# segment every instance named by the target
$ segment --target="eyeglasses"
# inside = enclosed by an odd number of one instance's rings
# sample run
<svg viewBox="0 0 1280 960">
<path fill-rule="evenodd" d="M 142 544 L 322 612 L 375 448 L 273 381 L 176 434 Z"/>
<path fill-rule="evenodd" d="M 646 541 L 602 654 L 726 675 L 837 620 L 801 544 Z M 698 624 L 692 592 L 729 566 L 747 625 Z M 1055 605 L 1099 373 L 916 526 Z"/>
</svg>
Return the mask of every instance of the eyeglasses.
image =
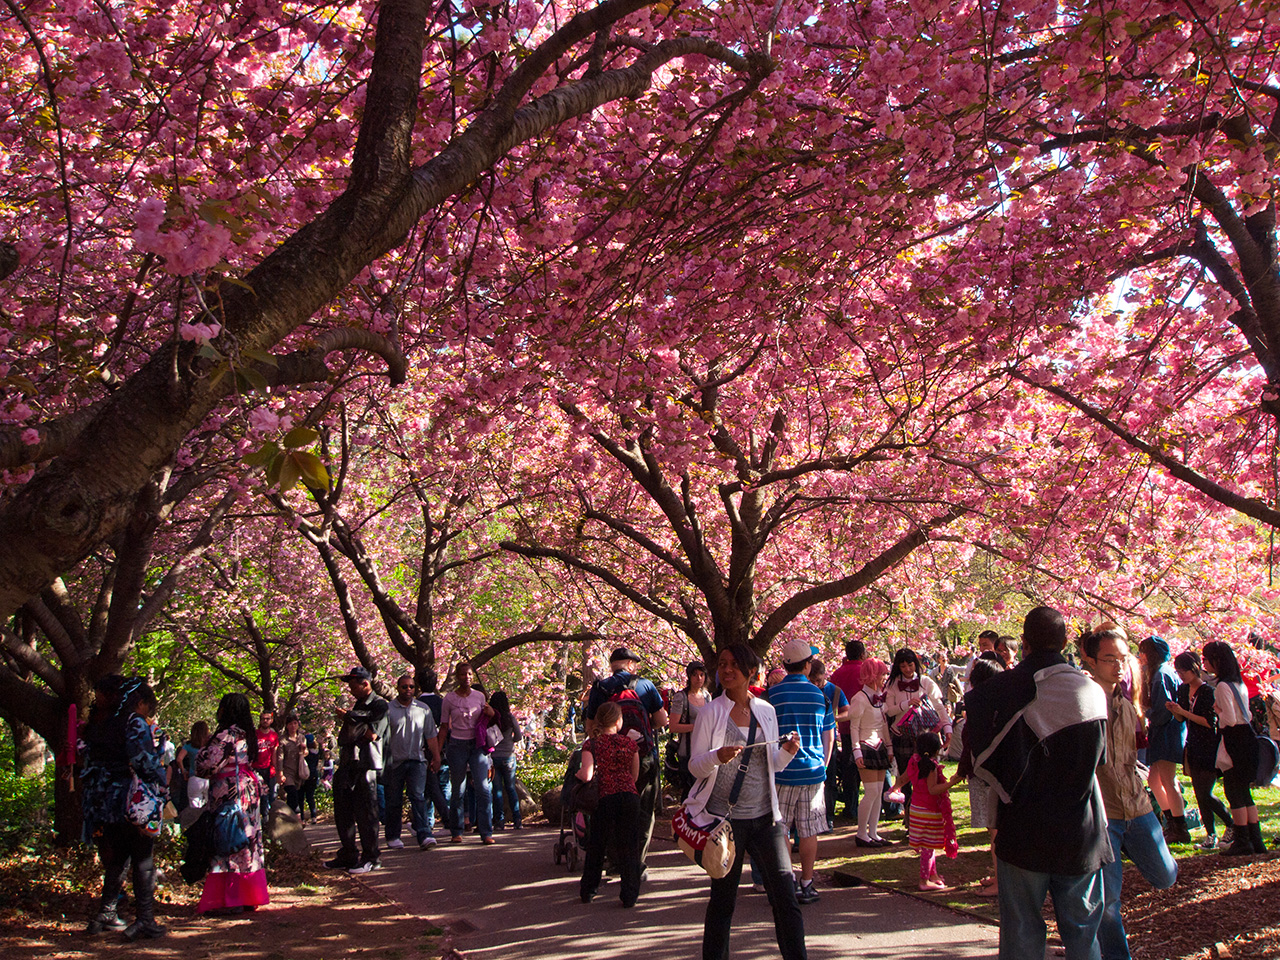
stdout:
<svg viewBox="0 0 1280 960">
<path fill-rule="evenodd" d="M 1126 662 L 1124 658 L 1108 657 L 1100 657 L 1095 659 L 1099 664 L 1116 665 Z"/>
</svg>

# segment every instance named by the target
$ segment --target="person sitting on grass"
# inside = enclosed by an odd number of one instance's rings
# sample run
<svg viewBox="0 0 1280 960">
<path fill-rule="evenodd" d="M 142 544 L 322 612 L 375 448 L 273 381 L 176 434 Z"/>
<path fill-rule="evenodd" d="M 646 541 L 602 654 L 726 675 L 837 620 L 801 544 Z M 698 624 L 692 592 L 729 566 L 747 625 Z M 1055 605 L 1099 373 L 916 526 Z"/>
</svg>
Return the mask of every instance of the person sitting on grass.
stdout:
<svg viewBox="0 0 1280 960">
<path fill-rule="evenodd" d="M 936 851 L 941 850 L 954 860 L 959 852 L 948 792 L 952 784 L 946 777 L 938 757 L 942 747 L 941 738 L 934 732 L 924 732 L 916 738 L 916 750 L 904 771 L 895 782 L 895 789 L 899 789 L 910 780 L 912 787 L 909 826 L 909 844 L 920 854 L 920 890 L 925 891 L 946 889 L 947 885 L 936 869 Z"/>
</svg>

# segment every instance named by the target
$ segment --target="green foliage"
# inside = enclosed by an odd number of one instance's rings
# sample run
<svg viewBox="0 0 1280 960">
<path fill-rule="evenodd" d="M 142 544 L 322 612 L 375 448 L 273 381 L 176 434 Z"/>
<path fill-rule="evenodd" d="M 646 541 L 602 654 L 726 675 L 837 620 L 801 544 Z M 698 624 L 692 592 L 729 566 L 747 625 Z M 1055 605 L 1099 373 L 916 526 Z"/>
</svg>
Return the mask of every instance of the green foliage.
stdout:
<svg viewBox="0 0 1280 960">
<path fill-rule="evenodd" d="M 7 725 L 0 723 L 0 851 L 11 851 L 49 835 L 52 818 L 54 777 L 52 764 L 47 765 L 42 775 L 31 779 L 19 777 L 14 771 L 14 741 Z"/>
<path fill-rule="evenodd" d="M 330 479 L 326 467 L 316 454 L 300 449 L 313 443 L 318 439 L 318 433 L 307 428 L 297 427 L 288 432 L 283 439 L 283 445 L 274 441 L 267 441 L 257 450 L 246 455 L 241 459 L 249 466 L 264 467 L 267 487 L 277 488 L 282 492 L 288 491 L 301 480 L 309 488 L 315 490 L 328 490 Z"/>
<path fill-rule="evenodd" d="M 540 799 L 546 791 L 561 784 L 572 749 L 558 749 L 554 746 L 546 745 L 520 758 L 518 762 L 517 774 L 535 799 Z"/>
</svg>

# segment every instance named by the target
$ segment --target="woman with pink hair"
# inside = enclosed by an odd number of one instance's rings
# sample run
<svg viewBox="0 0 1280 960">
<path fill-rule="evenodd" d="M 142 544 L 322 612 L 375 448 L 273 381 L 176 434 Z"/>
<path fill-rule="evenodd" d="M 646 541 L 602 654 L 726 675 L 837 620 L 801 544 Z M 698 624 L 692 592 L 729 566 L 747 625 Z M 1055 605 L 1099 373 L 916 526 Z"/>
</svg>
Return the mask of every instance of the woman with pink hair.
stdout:
<svg viewBox="0 0 1280 960">
<path fill-rule="evenodd" d="M 873 657 L 862 660 L 860 676 L 862 687 L 849 701 L 849 723 L 854 759 L 863 785 L 863 797 L 858 806 L 858 829 L 855 840 L 858 847 L 878 847 L 888 845 L 889 841 L 878 838 L 878 826 L 886 771 L 890 762 L 890 734 L 883 710 L 883 687 L 890 668 L 885 662 Z"/>
</svg>

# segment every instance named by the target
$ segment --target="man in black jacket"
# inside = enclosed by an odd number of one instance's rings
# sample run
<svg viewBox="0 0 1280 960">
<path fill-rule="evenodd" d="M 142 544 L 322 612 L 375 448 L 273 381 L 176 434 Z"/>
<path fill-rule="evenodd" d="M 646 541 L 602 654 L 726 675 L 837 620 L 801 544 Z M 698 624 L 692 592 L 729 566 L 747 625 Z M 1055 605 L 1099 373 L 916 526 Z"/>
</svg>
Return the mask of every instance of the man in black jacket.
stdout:
<svg viewBox="0 0 1280 960">
<path fill-rule="evenodd" d="M 1012 669 L 973 689 L 966 697 L 969 735 L 975 762 L 975 775 L 993 787 L 999 799 L 995 847 L 1000 915 L 1000 960 L 1025 960 L 1044 957 L 1046 930 L 1042 913 L 1045 896 L 1051 893 L 1067 960 L 1097 960 L 1100 956 L 1097 935 L 1103 912 L 1102 866 L 1112 860 L 1107 818 L 1095 771 L 1104 758 L 1107 708 L 1101 689 L 1062 657 L 1068 633 L 1060 611 L 1038 606 L 1026 615 L 1023 634 L 1024 659 Z"/>
<path fill-rule="evenodd" d="M 336 857 L 325 864 L 331 868 L 346 869 L 355 875 L 379 868 L 379 824 L 377 794 L 377 776 L 382 768 L 382 753 L 389 727 L 387 701 L 373 692 L 370 671 L 358 665 L 343 677 L 355 702 L 349 709 L 335 711 L 341 723 L 338 735 L 339 761 L 333 780 L 334 816 L 341 847 Z M 357 859 L 356 840 L 358 831 L 361 850 Z"/>
</svg>

